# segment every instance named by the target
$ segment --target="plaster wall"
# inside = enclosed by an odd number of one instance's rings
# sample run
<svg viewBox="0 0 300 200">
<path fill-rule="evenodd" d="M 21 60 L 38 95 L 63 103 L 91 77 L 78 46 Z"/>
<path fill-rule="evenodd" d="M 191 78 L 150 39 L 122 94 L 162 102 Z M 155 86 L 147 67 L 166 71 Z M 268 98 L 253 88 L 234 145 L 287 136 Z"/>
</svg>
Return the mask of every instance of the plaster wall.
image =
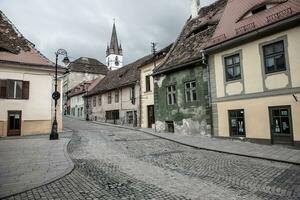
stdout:
<svg viewBox="0 0 300 200">
<path fill-rule="evenodd" d="M 29 100 L 5 99 L 0 99 L 0 136 L 7 136 L 7 125 L 8 111 L 22 111 L 22 120 L 21 135 L 24 135 L 40 133 L 49 133 L 51 130 L 51 126 L 50 126 L 54 109 L 54 104 L 52 100 L 51 95 L 54 90 L 54 81 L 53 74 L 40 70 L 30 70 L 19 68 L 21 69 L 17 69 L 7 68 L 0 65 L 0 79 L 10 79 L 28 81 L 30 82 L 29 89 Z M 61 105 L 61 101 L 59 101 L 57 108 L 57 114 L 58 118 L 59 130 L 62 130 Z M 61 87 L 60 80 L 57 87 L 60 92 Z"/>
<path fill-rule="evenodd" d="M 249 94 L 262 92 L 270 90 L 274 90 L 290 88 L 300 87 L 300 77 L 299 79 L 300 69 L 299 65 L 300 61 L 300 57 L 296 54 L 300 51 L 300 27 L 296 27 L 255 41 L 241 45 L 231 49 L 213 55 L 214 59 L 214 65 L 215 77 L 213 77 L 216 84 L 216 98 L 220 98 L 233 95 L 242 94 Z M 261 47 L 263 44 L 282 39 L 285 41 L 287 59 L 286 57 L 287 65 L 287 70 L 279 73 L 265 74 L 262 59 Z M 236 83 L 226 83 L 224 72 L 225 67 L 223 61 L 224 55 L 231 54 L 238 51 L 242 51 L 242 83 L 245 91 L 241 93 L 241 86 L 237 87 Z"/>
<path fill-rule="evenodd" d="M 225 102 L 221 102 L 217 103 L 218 120 L 218 124 L 219 130 L 218 136 L 225 137 L 229 137 L 229 127 L 228 110 L 244 109 L 245 118 L 246 138 L 263 139 L 271 139 L 271 132 L 269 114 L 269 107 L 276 106 L 281 106 L 290 105 L 291 107 L 292 116 L 293 132 L 295 141 L 300 141 L 300 101 L 296 102 L 292 95 L 284 95 L 282 96 L 276 96 L 270 97 L 240 100 Z M 300 100 L 300 92 L 295 96 Z"/>
</svg>

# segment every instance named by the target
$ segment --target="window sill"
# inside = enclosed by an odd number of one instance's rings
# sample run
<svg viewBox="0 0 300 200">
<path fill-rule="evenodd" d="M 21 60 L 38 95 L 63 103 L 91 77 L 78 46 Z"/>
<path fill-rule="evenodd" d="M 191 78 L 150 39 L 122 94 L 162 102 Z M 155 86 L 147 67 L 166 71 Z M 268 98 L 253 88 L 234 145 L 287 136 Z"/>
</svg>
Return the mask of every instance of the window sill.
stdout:
<svg viewBox="0 0 300 200">
<path fill-rule="evenodd" d="M 229 84 L 233 83 L 240 82 L 244 79 L 240 78 L 239 79 L 235 79 L 227 81 L 228 80 L 226 80 L 225 84 Z"/>
<path fill-rule="evenodd" d="M 270 76 L 279 74 L 286 73 L 287 72 L 286 68 L 285 70 L 276 71 L 272 72 L 266 72 L 265 74 L 266 76 Z"/>
</svg>

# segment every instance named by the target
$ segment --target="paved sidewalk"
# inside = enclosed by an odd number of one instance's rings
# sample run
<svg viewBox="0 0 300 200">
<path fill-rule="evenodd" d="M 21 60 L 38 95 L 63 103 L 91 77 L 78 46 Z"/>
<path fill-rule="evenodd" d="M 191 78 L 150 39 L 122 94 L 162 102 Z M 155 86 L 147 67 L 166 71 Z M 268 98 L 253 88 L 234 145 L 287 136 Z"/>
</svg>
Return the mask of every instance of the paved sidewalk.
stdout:
<svg viewBox="0 0 300 200">
<path fill-rule="evenodd" d="M 28 136 L 22 137 L 4 138 L 0 139 L 0 199 L 6 196 L 22 192 L 51 182 L 71 172 L 74 166 L 67 153 L 67 144 L 69 143 L 72 132 L 68 132 L 60 135 L 60 139 L 55 141 L 49 141 L 49 135 Z"/>
<path fill-rule="evenodd" d="M 227 153 L 235 155 L 244 156 L 268 160 L 281 162 L 300 165 L 300 150 L 298 150 L 288 146 L 276 145 L 265 145 L 246 142 L 235 140 L 214 138 L 205 136 L 186 135 L 182 135 L 171 133 L 157 133 L 152 129 L 145 129 L 129 127 L 125 126 L 115 125 L 92 121 L 95 123 L 122 128 L 137 130 L 156 136 L 182 144 L 200 149 L 208 150 L 218 152 Z"/>
</svg>

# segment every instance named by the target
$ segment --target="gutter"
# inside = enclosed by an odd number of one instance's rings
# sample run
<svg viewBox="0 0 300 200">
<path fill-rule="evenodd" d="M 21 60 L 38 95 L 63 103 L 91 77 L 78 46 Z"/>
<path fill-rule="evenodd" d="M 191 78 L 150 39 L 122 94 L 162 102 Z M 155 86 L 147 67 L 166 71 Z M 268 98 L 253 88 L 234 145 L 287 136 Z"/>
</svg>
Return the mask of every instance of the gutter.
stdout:
<svg viewBox="0 0 300 200">
<path fill-rule="evenodd" d="M 180 68 L 195 64 L 200 62 L 204 62 L 202 61 L 206 58 L 203 59 L 202 57 L 191 61 L 189 61 L 185 63 L 177 65 L 175 65 L 170 68 L 158 71 L 159 72 L 155 72 L 151 75 L 154 76 L 159 75 L 164 73 L 173 71 Z"/>
<path fill-rule="evenodd" d="M 221 43 L 214 46 L 209 47 L 204 50 L 205 54 L 212 54 L 242 44 L 249 42 L 253 40 L 258 39 L 270 34 L 288 29 L 288 28 L 298 26 L 300 22 L 300 13 L 298 13 L 293 16 L 287 19 L 281 20 L 283 21 L 276 22 L 268 26 L 263 27 L 256 30 L 252 32 L 250 32 L 240 36 L 237 36 L 230 40 L 222 42 Z"/>
</svg>

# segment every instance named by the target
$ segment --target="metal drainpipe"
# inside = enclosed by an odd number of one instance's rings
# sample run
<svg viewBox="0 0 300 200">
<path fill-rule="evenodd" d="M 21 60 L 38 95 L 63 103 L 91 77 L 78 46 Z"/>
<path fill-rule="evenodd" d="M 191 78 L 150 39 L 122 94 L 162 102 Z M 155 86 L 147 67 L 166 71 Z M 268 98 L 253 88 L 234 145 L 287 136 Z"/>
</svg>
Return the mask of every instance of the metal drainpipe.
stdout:
<svg viewBox="0 0 300 200">
<path fill-rule="evenodd" d="M 207 56 L 204 51 L 201 51 L 202 56 L 203 60 L 202 58 L 202 63 L 206 66 L 208 75 L 208 96 L 209 100 L 210 114 L 211 130 L 211 135 L 212 137 L 214 133 L 213 130 L 213 117 L 212 112 L 213 112 L 212 108 L 212 104 L 211 87 L 211 83 L 210 72 L 210 68 L 208 62 L 209 62 L 207 58 Z"/>
</svg>

